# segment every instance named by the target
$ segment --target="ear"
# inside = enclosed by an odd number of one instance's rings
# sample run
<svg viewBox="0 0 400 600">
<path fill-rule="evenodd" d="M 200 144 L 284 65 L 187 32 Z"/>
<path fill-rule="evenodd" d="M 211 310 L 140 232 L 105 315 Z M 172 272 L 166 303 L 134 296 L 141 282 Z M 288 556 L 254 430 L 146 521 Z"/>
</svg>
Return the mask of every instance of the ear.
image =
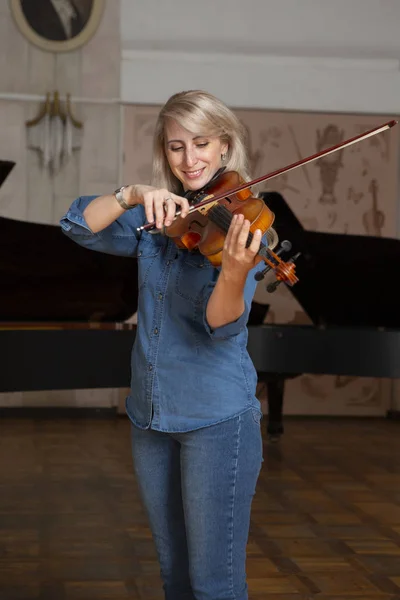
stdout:
<svg viewBox="0 0 400 600">
<path fill-rule="evenodd" d="M 223 155 L 227 154 L 229 148 L 229 144 L 228 143 L 224 143 L 223 145 L 222 143 L 221 150 L 221 154 Z"/>
</svg>

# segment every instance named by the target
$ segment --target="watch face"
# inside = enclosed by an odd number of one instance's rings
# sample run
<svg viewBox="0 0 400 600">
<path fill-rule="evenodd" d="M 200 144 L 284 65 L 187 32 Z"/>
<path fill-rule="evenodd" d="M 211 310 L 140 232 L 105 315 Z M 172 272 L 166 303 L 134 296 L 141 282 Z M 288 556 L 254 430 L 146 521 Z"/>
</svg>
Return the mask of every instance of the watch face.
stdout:
<svg viewBox="0 0 400 600">
<path fill-rule="evenodd" d="M 121 200 L 122 200 L 122 193 L 126 186 L 122 186 L 116 190 L 115 189 L 115 193 L 114 191 L 115 196 Z"/>
</svg>

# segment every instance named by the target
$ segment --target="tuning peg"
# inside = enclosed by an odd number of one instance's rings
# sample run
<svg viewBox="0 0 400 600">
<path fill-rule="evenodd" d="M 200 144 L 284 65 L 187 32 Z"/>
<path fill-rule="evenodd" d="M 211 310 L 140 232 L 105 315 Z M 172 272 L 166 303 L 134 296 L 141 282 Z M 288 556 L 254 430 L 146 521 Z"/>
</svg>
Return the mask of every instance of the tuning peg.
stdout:
<svg viewBox="0 0 400 600">
<path fill-rule="evenodd" d="M 266 289 L 268 293 L 272 293 L 276 291 L 277 287 L 283 282 L 281 280 L 277 280 L 273 282 L 272 282 L 267 285 Z"/>
<path fill-rule="evenodd" d="M 279 257 L 283 252 L 287 252 L 291 250 L 292 246 L 291 242 L 287 240 L 283 240 L 280 247 L 275 254 Z M 263 280 L 266 274 L 272 267 L 268 265 L 264 268 L 264 270 L 257 272 L 254 277 L 255 277 L 256 281 L 260 281 Z"/>
</svg>

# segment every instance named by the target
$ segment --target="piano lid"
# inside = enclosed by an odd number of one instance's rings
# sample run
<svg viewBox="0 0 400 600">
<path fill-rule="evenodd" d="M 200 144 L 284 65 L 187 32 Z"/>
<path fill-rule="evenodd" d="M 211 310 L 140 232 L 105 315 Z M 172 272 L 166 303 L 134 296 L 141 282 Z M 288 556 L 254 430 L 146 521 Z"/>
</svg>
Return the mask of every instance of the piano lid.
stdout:
<svg viewBox="0 0 400 600">
<path fill-rule="evenodd" d="M 0 160 L 0 186 L 2 185 L 9 174 L 15 165 L 16 163 L 12 161 L 6 161 Z"/>
<path fill-rule="evenodd" d="M 276 192 L 266 192 L 261 194 L 266 203 L 276 216 L 274 227 L 277 231 L 281 242 L 287 238 L 292 244 L 292 253 L 301 252 L 296 269 L 299 281 L 296 285 L 289 289 L 315 325 L 361 327 L 400 328 L 400 294 L 397 286 L 398 266 L 400 262 L 400 239 L 367 236 L 316 232 L 305 230 L 282 196 Z"/>
<path fill-rule="evenodd" d="M 137 261 L 131 258 L 108 255 L 80 247 L 64 235 L 59 226 L 33 223 L 0 217 L 0 322 L 25 322 L 84 321 L 121 322 L 128 319 L 136 312 L 138 292 L 137 281 Z M 8 161 L 0 161 L 0 186 L 15 164 Z"/>
</svg>

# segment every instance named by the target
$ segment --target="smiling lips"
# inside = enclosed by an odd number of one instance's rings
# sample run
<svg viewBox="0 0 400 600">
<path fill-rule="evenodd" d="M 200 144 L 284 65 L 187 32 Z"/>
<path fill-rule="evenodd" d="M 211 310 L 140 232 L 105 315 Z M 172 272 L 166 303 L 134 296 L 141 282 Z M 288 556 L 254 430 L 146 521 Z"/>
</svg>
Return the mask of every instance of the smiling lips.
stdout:
<svg viewBox="0 0 400 600">
<path fill-rule="evenodd" d="M 204 170 L 204 168 L 194 171 L 186 171 L 185 173 L 185 177 L 188 179 L 192 180 L 196 179 L 201 176 Z"/>
</svg>

